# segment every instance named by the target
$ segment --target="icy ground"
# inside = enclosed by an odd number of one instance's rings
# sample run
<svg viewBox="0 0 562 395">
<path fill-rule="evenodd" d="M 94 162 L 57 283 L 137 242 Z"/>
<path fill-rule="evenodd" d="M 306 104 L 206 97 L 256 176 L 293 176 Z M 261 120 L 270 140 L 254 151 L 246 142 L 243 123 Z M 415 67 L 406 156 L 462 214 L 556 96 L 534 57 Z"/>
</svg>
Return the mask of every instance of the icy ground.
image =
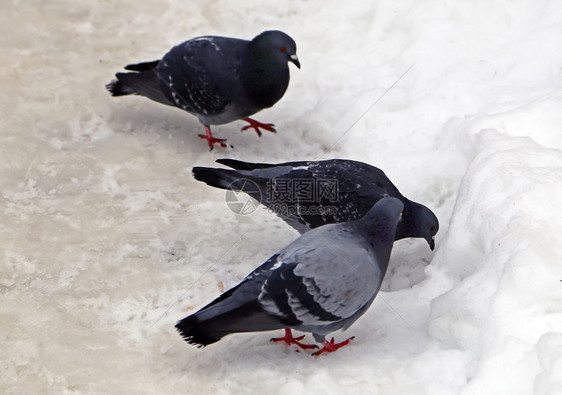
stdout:
<svg viewBox="0 0 562 395">
<path fill-rule="evenodd" d="M 562 394 L 562 8 L 559 1 L 347 1 L 326 0 L 265 2 L 229 1 L 3 0 L 0 16 L 1 111 L 0 130 L 0 393 L 367 394 Z M 434 209 L 442 223 L 433 254 L 422 239 L 396 242 L 384 289 L 368 312 L 348 332 L 335 334 L 338 341 L 355 334 L 355 342 L 336 353 L 316 358 L 268 341 L 275 333 L 233 335 L 203 350 L 184 343 L 174 330 L 174 322 L 209 302 L 298 235 L 264 209 L 243 218 L 228 210 L 222 193 L 191 179 L 192 165 L 210 165 L 220 156 L 269 162 L 325 158 L 352 158 L 381 167 L 405 195 Z M 170 47 L 196 35 L 214 34 L 248 38 L 270 28 L 285 30 L 296 40 L 303 69 L 291 68 L 292 81 L 283 100 L 255 118 L 278 125 L 278 134 L 239 133 L 241 122 L 213 128 L 217 136 L 228 138 L 234 148 L 209 150 L 196 135 L 203 131 L 194 116 L 139 98 L 111 98 L 103 87 L 125 64 L 159 58 Z M 374 104 L 398 80 L 395 86 Z"/>
</svg>

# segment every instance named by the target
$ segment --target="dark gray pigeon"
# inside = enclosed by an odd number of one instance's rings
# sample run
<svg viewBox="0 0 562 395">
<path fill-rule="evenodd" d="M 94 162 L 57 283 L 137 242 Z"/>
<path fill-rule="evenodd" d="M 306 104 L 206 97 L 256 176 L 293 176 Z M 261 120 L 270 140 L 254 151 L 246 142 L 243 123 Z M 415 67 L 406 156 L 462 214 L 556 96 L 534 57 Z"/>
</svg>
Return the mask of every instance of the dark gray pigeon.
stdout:
<svg viewBox="0 0 562 395">
<path fill-rule="evenodd" d="M 326 341 L 325 336 L 334 331 L 347 329 L 368 309 L 379 290 L 388 266 L 396 228 L 404 205 L 399 199 L 385 198 L 378 202 L 359 220 L 337 224 L 329 224 L 307 232 L 276 254 L 246 277 L 243 281 L 194 314 L 178 322 L 176 328 L 188 343 L 203 347 L 216 342 L 226 335 L 233 333 L 267 331 L 286 328 L 286 336 L 275 340 L 280 340 L 307 348 L 316 347 L 298 342 L 304 337 L 293 338 L 291 329 L 312 333 L 316 342 L 323 342 L 323 348 L 314 354 L 334 351 L 348 343 L 352 338 L 336 344 L 333 339 Z"/>
<path fill-rule="evenodd" d="M 381 198 L 388 196 L 400 199 L 404 205 L 404 211 L 396 233 L 396 240 L 411 237 L 422 237 L 429 243 L 430 249 L 434 250 L 434 237 L 439 229 L 438 219 L 429 208 L 405 198 L 380 169 L 364 163 L 350 160 L 338 159 L 315 161 L 289 162 L 276 164 L 252 163 L 229 159 L 220 159 L 216 161 L 236 170 L 201 167 L 193 167 L 193 174 L 196 179 L 218 188 L 245 192 L 265 206 L 302 234 L 309 230 L 326 224 L 344 222 L 359 219 Z"/>
<path fill-rule="evenodd" d="M 273 105 L 284 95 L 289 83 L 289 74 L 288 61 L 301 68 L 296 52 L 296 45 L 292 38 L 280 31 L 265 31 L 250 41 L 232 38 L 211 36 L 197 37 L 172 48 L 161 60 L 129 65 L 124 68 L 133 72 L 116 74 L 117 79 L 105 85 L 113 96 L 137 94 L 163 104 L 177 107 L 195 115 L 204 126 L 207 134 L 198 136 L 207 139 L 210 149 L 217 143 L 226 148 L 225 139 L 214 138 L 209 125 L 225 124 L 240 119 L 250 123 L 241 130 L 252 128 L 261 136 L 261 128 L 275 133 L 274 125 L 261 123 L 248 117 Z"/>
</svg>

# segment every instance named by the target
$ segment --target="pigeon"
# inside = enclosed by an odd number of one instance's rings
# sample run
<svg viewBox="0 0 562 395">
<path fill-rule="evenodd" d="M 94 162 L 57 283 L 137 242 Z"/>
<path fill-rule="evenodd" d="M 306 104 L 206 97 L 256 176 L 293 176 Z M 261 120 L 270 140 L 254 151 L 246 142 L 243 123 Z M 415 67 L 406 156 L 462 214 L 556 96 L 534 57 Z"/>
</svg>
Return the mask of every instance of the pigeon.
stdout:
<svg viewBox="0 0 562 395">
<path fill-rule="evenodd" d="M 305 233 L 269 259 L 246 277 L 241 282 L 195 313 L 178 322 L 175 327 L 188 343 L 201 347 L 211 344 L 232 333 L 269 331 L 285 328 L 285 337 L 272 339 L 308 348 L 317 346 L 298 342 L 304 337 L 293 337 L 291 329 L 312 333 L 316 342 L 323 343 L 323 347 L 315 355 L 334 351 L 349 343 L 353 337 L 337 344 L 333 339 L 326 341 L 326 335 L 337 330 L 349 328 L 370 306 L 379 290 L 388 266 L 397 224 L 400 220 L 403 204 L 399 199 L 388 197 L 377 202 L 361 219 L 343 223 L 325 225 Z"/>
<path fill-rule="evenodd" d="M 274 125 L 259 122 L 249 117 L 262 109 L 272 107 L 284 94 L 289 84 L 289 71 L 288 62 L 292 62 L 300 69 L 300 63 L 296 53 L 296 45 L 293 39 L 281 31 L 265 31 L 250 41 L 233 38 L 213 36 L 205 36 L 194 38 L 174 47 L 160 60 L 128 65 L 124 68 L 132 72 L 116 74 L 116 79 L 105 86 L 113 96 L 141 95 L 160 103 L 180 108 L 196 116 L 204 126 L 206 134 L 199 136 L 207 141 L 211 151 L 216 143 L 226 148 L 225 139 L 214 138 L 209 125 L 225 124 L 240 119 L 250 123 L 241 130 L 252 128 L 261 136 L 261 129 L 275 132 Z"/>
<path fill-rule="evenodd" d="M 396 240 L 412 237 L 423 238 L 428 242 L 430 249 L 434 251 L 435 243 L 434 238 L 439 229 L 438 219 L 430 209 L 403 196 L 387 177 L 382 170 L 362 162 L 343 159 L 336 159 L 316 161 L 289 162 L 276 164 L 252 163 L 231 159 L 220 159 L 215 162 L 231 167 L 235 170 L 216 168 L 194 167 L 192 171 L 195 178 L 211 186 L 223 189 L 245 192 L 276 214 L 301 234 L 325 224 L 344 222 L 358 219 L 365 215 L 374 204 L 382 198 L 388 196 L 400 199 L 404 205 L 404 212 L 396 233 Z"/>
</svg>

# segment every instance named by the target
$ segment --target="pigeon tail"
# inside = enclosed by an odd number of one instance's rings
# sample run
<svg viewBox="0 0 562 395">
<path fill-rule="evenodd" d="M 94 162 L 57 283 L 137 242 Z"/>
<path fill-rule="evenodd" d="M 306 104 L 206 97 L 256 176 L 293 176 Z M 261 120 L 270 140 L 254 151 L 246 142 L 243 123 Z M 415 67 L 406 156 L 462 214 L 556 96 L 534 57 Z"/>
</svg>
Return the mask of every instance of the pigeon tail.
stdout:
<svg viewBox="0 0 562 395">
<path fill-rule="evenodd" d="M 175 106 L 162 91 L 158 81 L 159 77 L 155 68 L 153 67 L 146 66 L 146 64 L 126 66 L 131 70 L 135 70 L 138 65 L 138 69 L 142 69 L 141 65 L 146 68 L 142 71 L 138 72 L 116 73 L 117 78 L 105 86 L 113 96 L 122 96 L 134 94 L 144 96 L 152 100 L 166 105 Z"/>
<path fill-rule="evenodd" d="M 276 317 L 270 316 L 264 313 L 256 300 L 244 303 L 234 300 L 232 300 L 224 294 L 196 313 L 183 319 L 176 324 L 176 328 L 186 342 L 195 345 L 200 348 L 216 342 L 228 335 L 234 333 L 269 331 L 283 328 L 285 325 L 279 321 Z M 231 295 L 228 291 L 226 295 Z"/>
<path fill-rule="evenodd" d="M 183 319 L 176 324 L 176 328 L 184 340 L 190 344 L 195 345 L 199 348 L 201 348 L 218 341 L 229 333 L 222 333 L 206 331 L 200 324 L 200 323 L 196 316 L 192 315 Z"/>
<path fill-rule="evenodd" d="M 118 96 L 122 96 L 134 94 L 136 92 L 124 85 L 122 81 L 116 79 L 107 84 L 106 83 L 106 88 L 110 93 L 114 97 Z"/>
<path fill-rule="evenodd" d="M 154 60 L 156 61 L 151 61 L 134 64 L 130 64 L 124 67 L 126 71 L 127 70 L 132 71 L 136 71 L 140 72 L 150 70 L 156 68 L 160 62 L 160 60 Z"/>
<path fill-rule="evenodd" d="M 207 185 L 222 189 L 227 189 L 231 183 L 235 178 L 228 173 L 233 171 L 218 169 L 202 167 L 195 167 L 192 169 L 192 173 L 195 179 L 202 182 L 205 182 Z"/>
<path fill-rule="evenodd" d="M 262 197 L 262 192 L 260 188 L 252 178 L 234 170 L 202 167 L 193 167 L 192 172 L 195 179 L 199 181 L 204 182 L 208 185 L 216 188 L 235 191 L 241 191 L 246 193 L 260 202 Z"/>
<path fill-rule="evenodd" d="M 256 299 L 250 298 L 249 300 L 236 294 L 236 291 L 247 282 L 244 281 L 221 295 L 213 301 L 195 313 L 183 319 L 176 324 L 176 328 L 185 341 L 198 347 L 204 347 L 215 342 L 232 333 L 268 331 L 286 327 L 277 318 L 269 315 L 264 312 Z"/>
<path fill-rule="evenodd" d="M 237 170 L 251 170 L 263 168 L 267 168 L 276 166 L 276 164 L 256 163 L 246 162 L 234 159 L 223 158 L 221 159 L 217 159 L 216 162 Z"/>
</svg>

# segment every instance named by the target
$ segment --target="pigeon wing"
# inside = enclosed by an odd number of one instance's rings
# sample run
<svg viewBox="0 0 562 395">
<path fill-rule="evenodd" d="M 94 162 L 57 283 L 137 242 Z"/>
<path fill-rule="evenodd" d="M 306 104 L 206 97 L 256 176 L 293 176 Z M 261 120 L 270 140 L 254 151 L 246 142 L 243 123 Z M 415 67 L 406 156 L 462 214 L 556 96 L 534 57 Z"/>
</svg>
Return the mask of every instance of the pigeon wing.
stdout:
<svg viewBox="0 0 562 395">
<path fill-rule="evenodd" d="M 303 230 L 316 228 L 329 223 L 345 222 L 361 218 L 378 200 L 396 192 L 385 189 L 388 185 L 394 187 L 379 169 L 370 166 L 366 169 L 359 162 L 340 160 L 329 160 L 320 162 L 297 162 L 280 164 L 274 167 L 259 167 L 249 172 L 250 177 L 254 177 L 261 180 L 266 179 L 265 193 L 262 193 L 262 203 L 266 206 L 271 208 L 285 219 L 285 217 L 304 226 Z M 387 184 L 370 179 L 374 177 L 388 181 Z M 373 174 L 373 169 L 378 171 Z"/>
<path fill-rule="evenodd" d="M 373 255 L 352 240 L 324 240 L 320 237 L 316 242 L 305 241 L 301 247 L 294 247 L 279 256 L 279 263 L 273 267 L 268 279 L 264 283 L 258 301 L 268 313 L 285 317 L 293 317 L 304 325 L 322 325 L 348 318 L 372 301 L 378 290 L 382 281 L 382 274 Z"/>
<path fill-rule="evenodd" d="M 163 86 L 171 100 L 179 107 L 190 112 L 210 116 L 222 113 L 238 91 L 241 57 L 246 41 L 235 39 L 216 37 L 202 37 L 190 40 L 173 48 L 164 57 L 158 68 Z"/>
</svg>

